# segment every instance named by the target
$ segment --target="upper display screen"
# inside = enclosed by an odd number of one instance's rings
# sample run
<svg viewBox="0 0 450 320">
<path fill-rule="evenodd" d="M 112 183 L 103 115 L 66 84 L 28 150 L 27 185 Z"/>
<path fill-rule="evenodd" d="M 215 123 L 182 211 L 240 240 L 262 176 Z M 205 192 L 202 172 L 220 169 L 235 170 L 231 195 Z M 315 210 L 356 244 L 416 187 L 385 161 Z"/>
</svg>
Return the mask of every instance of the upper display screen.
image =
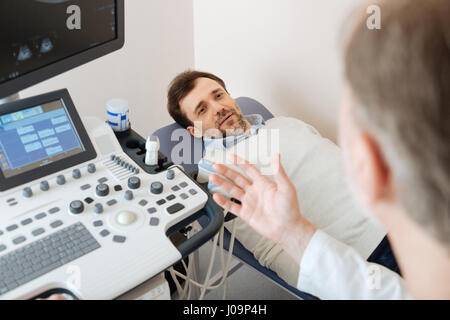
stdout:
<svg viewBox="0 0 450 320">
<path fill-rule="evenodd" d="M 13 80 L 27 74 L 114 40 L 118 38 L 117 22 L 116 1 L 111 0 L 0 0 L 0 84 Z M 76 10 L 69 9 L 75 5 Z"/>
<path fill-rule="evenodd" d="M 2 172 L 5 178 L 9 178 L 49 164 L 72 156 L 85 151 L 83 146 L 72 122 L 69 116 L 62 100 L 58 100 L 29 108 L 0 116 L 0 163 Z"/>
</svg>

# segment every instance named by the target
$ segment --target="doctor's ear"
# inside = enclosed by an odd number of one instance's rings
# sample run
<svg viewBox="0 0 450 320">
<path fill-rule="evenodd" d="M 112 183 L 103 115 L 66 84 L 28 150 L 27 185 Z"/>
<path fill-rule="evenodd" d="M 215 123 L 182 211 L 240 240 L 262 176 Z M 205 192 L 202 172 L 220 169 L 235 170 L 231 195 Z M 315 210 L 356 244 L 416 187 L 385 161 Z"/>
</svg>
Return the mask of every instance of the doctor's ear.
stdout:
<svg viewBox="0 0 450 320">
<path fill-rule="evenodd" d="M 377 203 L 388 201 L 393 197 L 393 189 L 390 170 L 379 146 L 375 139 L 368 132 L 360 132 L 358 139 L 357 137 L 356 148 L 353 161 L 355 166 L 356 179 L 365 202 L 369 205 L 374 205 Z"/>
<path fill-rule="evenodd" d="M 190 126 L 186 128 L 193 137 L 201 139 L 203 137 L 202 132 L 202 130 L 194 127 L 195 126 Z"/>
</svg>

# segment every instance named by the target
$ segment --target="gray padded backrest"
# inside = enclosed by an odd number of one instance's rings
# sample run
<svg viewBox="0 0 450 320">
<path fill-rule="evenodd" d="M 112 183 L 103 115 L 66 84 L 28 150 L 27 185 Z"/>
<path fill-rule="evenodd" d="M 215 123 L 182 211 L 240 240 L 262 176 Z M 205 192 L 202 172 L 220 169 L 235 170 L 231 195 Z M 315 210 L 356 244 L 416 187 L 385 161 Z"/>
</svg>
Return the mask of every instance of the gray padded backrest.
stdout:
<svg viewBox="0 0 450 320">
<path fill-rule="evenodd" d="M 203 145 L 202 140 L 192 137 L 187 130 L 186 130 L 177 123 L 176 123 L 163 127 L 152 134 L 158 136 L 160 143 L 160 151 L 166 155 L 170 161 L 183 166 L 187 173 L 195 172 L 199 169 L 197 165 L 203 155 Z M 245 115 L 254 114 L 259 114 L 266 120 L 273 118 L 273 114 L 257 101 L 246 97 L 240 97 L 235 100 Z M 180 159 L 190 159 L 186 161 L 177 161 L 177 159 L 172 159 L 172 151 L 175 147 Z M 180 148 L 180 142 L 191 146 L 190 150 L 184 150 Z M 197 149 L 197 152 L 192 151 Z M 186 154 L 183 152 L 189 152 Z"/>
</svg>

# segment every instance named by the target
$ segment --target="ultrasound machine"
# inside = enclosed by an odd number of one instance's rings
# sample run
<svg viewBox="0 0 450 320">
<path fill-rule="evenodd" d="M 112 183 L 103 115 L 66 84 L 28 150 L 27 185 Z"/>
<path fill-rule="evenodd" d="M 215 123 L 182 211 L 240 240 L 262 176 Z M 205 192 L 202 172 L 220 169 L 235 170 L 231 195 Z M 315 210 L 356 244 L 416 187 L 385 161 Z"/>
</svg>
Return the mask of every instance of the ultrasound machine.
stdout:
<svg viewBox="0 0 450 320">
<path fill-rule="evenodd" d="M 145 154 L 137 146 L 145 146 L 145 141 L 133 129 L 116 134 L 105 120 L 91 117 L 81 118 L 76 109 L 67 88 L 18 101 L 18 91 L 122 48 L 124 42 L 124 0 L 64 1 L 28 1 L 2 0 L 0 6 L 1 41 L 0 48 L 0 299 L 32 299 L 53 292 L 64 292 L 77 299 L 114 299 L 154 277 L 189 255 L 213 237 L 223 225 L 223 213 L 213 202 L 208 193 L 180 168 L 169 163 L 164 155 L 159 153 L 158 165 L 147 166 L 144 160 Z M 169 239 L 171 235 L 206 214 L 210 223 L 193 236 L 176 245 Z M 84 26 L 80 31 L 68 30 L 65 19 L 67 7 L 76 2 L 81 8 Z"/>
</svg>

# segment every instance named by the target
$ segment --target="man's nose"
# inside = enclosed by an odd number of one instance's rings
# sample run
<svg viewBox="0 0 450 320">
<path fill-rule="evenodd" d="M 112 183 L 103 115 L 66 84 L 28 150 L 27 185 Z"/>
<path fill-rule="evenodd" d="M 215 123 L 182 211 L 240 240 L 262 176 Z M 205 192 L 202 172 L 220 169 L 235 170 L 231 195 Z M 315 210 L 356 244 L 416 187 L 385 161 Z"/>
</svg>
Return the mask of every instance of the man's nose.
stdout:
<svg viewBox="0 0 450 320">
<path fill-rule="evenodd" d="M 219 103 L 215 102 L 215 104 L 214 102 L 212 106 L 214 109 L 215 113 L 219 115 L 225 110 L 224 106 L 223 106 Z"/>
</svg>

